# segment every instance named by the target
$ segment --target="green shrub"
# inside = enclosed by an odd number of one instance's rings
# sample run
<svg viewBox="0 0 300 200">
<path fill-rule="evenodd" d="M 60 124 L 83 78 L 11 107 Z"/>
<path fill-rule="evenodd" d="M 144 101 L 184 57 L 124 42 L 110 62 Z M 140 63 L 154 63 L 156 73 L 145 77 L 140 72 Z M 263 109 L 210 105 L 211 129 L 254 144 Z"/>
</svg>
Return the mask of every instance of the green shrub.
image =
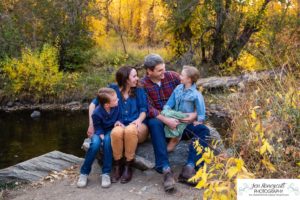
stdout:
<svg viewBox="0 0 300 200">
<path fill-rule="evenodd" d="M 55 87 L 60 81 L 62 79 L 63 73 L 59 72 L 58 55 L 58 51 L 55 47 L 45 44 L 40 52 L 36 51 L 34 52 L 29 49 L 22 50 L 21 58 L 16 58 L 6 59 L 3 63 L 3 72 L 7 77 L 9 81 L 8 87 L 11 92 L 16 95 L 20 95 L 33 96 L 36 100 L 44 96 L 53 95 L 55 92 Z"/>
</svg>

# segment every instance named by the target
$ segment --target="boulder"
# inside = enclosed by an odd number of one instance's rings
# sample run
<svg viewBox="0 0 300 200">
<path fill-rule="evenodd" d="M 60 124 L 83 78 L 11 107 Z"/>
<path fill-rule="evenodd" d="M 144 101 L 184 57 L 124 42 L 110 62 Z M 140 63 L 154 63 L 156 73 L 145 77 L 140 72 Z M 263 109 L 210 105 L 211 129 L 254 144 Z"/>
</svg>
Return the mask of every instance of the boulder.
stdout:
<svg viewBox="0 0 300 200">
<path fill-rule="evenodd" d="M 143 143 L 138 145 L 138 146 L 134 163 L 134 167 L 141 170 L 146 170 L 154 168 L 155 164 L 155 159 L 153 146 L 151 142 L 150 138 L 145 142 Z M 175 165 L 183 166 L 186 162 L 188 155 L 188 147 L 190 143 L 190 141 L 181 141 L 176 147 L 175 151 L 170 153 L 169 154 L 169 161 L 172 167 L 173 166 L 177 166 Z M 207 127 L 210 129 L 210 136 L 211 137 L 207 138 L 210 143 L 210 147 L 214 150 L 215 155 L 217 155 L 222 152 L 225 152 L 225 148 L 224 146 L 220 135 L 216 129 L 210 126 Z M 89 146 L 90 140 L 89 138 L 85 139 L 83 144 L 82 147 L 83 150 L 87 151 Z M 102 162 L 102 157 L 103 153 L 100 152 L 97 156 L 100 165 Z M 217 143 L 216 147 L 213 147 L 212 142 Z"/>
<path fill-rule="evenodd" d="M 0 183 L 9 183 L 14 181 L 18 181 L 29 182 L 36 181 L 46 176 L 53 171 L 61 171 L 74 165 L 81 163 L 83 159 L 72 155 L 63 153 L 58 151 L 53 151 L 48 153 L 31 159 L 15 165 L 4 169 L 0 169 Z"/>
<path fill-rule="evenodd" d="M 39 118 L 41 116 L 41 112 L 39 111 L 33 111 L 35 112 L 31 113 L 30 117 L 31 115 L 31 118 Z"/>
<path fill-rule="evenodd" d="M 14 102 L 10 101 L 7 103 L 7 107 L 12 107 L 14 104 Z"/>
</svg>

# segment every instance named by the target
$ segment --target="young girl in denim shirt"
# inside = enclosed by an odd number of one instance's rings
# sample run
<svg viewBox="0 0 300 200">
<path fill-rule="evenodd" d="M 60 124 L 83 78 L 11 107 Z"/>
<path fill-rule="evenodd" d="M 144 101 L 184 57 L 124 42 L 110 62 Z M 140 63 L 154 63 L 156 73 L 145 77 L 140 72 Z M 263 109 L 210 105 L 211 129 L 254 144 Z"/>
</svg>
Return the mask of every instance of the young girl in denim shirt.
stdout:
<svg viewBox="0 0 300 200">
<path fill-rule="evenodd" d="M 205 117 L 205 105 L 203 97 L 201 93 L 197 89 L 196 85 L 196 81 L 199 79 L 200 75 L 199 71 L 195 67 L 189 66 L 184 66 L 180 76 L 181 84 L 177 86 L 168 100 L 165 106 L 164 105 L 164 110 L 168 109 L 172 109 L 176 111 L 179 111 L 183 113 L 192 113 L 197 112 L 197 119 L 194 123 L 194 125 L 203 124 Z M 177 137 L 171 138 L 168 144 L 167 149 L 169 153 L 174 150 L 176 146 L 179 142 L 182 136 Z"/>
</svg>

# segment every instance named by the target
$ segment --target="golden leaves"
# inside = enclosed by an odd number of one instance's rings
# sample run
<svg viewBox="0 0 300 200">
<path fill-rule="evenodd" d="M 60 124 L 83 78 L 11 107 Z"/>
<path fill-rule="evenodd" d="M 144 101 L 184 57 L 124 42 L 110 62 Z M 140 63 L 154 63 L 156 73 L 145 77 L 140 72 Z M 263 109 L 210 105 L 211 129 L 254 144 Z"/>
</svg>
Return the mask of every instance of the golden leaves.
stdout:
<svg viewBox="0 0 300 200">
<path fill-rule="evenodd" d="M 261 146 L 259 151 L 262 156 L 266 151 L 268 151 L 270 155 L 271 154 L 274 152 L 274 149 L 265 138 L 263 141 L 263 145 Z"/>
<path fill-rule="evenodd" d="M 260 161 L 262 162 L 262 163 L 266 168 L 267 169 L 272 172 L 276 172 L 277 171 L 275 167 L 271 162 L 266 159 L 264 159 Z"/>
</svg>

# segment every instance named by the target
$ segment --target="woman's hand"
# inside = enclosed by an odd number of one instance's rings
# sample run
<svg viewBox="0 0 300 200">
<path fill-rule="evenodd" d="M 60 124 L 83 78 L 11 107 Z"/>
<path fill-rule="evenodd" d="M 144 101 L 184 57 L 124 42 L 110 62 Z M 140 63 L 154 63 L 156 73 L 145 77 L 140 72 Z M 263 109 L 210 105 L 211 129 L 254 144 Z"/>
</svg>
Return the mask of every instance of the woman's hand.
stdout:
<svg viewBox="0 0 300 200">
<path fill-rule="evenodd" d="M 130 123 L 136 125 L 137 129 L 138 129 L 138 131 L 141 126 L 142 122 L 139 118 Z"/>
<path fill-rule="evenodd" d="M 114 125 L 114 126 L 118 126 L 125 127 L 124 124 L 123 124 L 119 121 L 117 121 Z"/>
<path fill-rule="evenodd" d="M 89 125 L 87 132 L 87 135 L 90 139 L 91 137 L 94 133 L 94 129 L 93 125 Z"/>
</svg>

